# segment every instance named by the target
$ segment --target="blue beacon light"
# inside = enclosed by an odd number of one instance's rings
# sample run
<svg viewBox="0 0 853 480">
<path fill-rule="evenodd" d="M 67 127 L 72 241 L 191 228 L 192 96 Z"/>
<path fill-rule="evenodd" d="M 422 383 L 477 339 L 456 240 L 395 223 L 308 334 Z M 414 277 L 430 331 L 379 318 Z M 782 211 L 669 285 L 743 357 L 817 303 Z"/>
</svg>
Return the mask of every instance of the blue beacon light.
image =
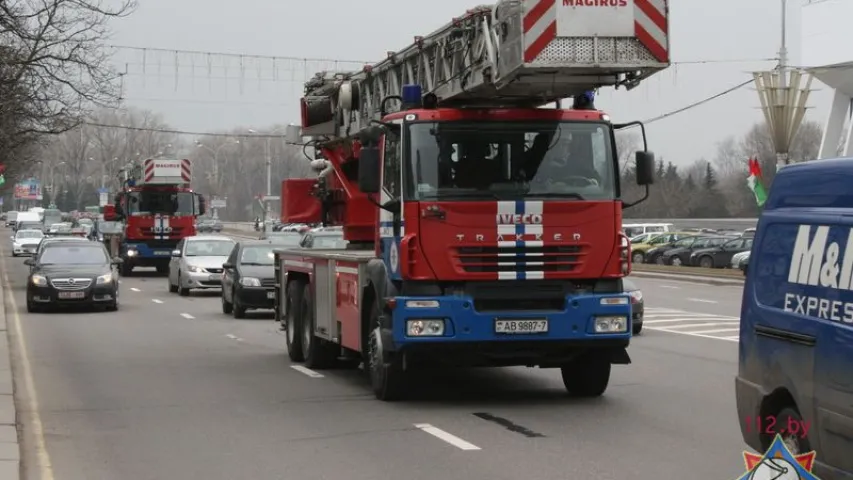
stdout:
<svg viewBox="0 0 853 480">
<path fill-rule="evenodd" d="M 404 108 L 411 108 L 420 107 L 422 104 L 422 86 L 415 84 L 409 84 L 402 87 L 401 97 Z"/>
</svg>

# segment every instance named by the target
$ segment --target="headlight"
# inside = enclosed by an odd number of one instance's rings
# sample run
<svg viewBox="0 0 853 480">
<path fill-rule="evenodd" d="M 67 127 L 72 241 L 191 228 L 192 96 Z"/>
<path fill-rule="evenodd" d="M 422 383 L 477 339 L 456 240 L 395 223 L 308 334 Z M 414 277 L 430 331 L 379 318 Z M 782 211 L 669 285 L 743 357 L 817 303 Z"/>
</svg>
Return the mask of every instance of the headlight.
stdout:
<svg viewBox="0 0 853 480">
<path fill-rule="evenodd" d="M 623 316 L 597 316 L 594 320 L 594 329 L 595 333 L 623 333 L 627 332 L 628 318 Z"/>
<path fill-rule="evenodd" d="M 96 284 L 107 284 L 111 282 L 112 282 L 113 278 L 112 274 L 108 273 L 100 276 L 96 278 Z"/>
<path fill-rule="evenodd" d="M 136 256 L 137 255 L 137 251 L 135 250 L 128 250 L 127 252 L 127 256 L 130 257 Z"/>
<path fill-rule="evenodd" d="M 208 272 L 203 268 L 198 266 L 194 266 L 190 265 L 192 266 L 187 266 L 187 270 L 190 272 L 195 273 L 204 273 Z"/>
<path fill-rule="evenodd" d="M 642 301 L 643 297 L 642 293 L 639 289 L 634 291 L 628 292 L 628 294 L 631 298 L 632 299 L 632 303 L 638 303 Z"/>
<path fill-rule="evenodd" d="M 43 286 L 47 285 L 47 280 L 44 276 L 38 275 L 33 275 L 31 278 L 31 283 L 34 285 L 39 286 Z"/>
<path fill-rule="evenodd" d="M 406 332 L 407 336 L 444 336 L 445 324 L 444 320 L 436 319 L 416 319 L 414 320 L 408 320 Z"/>
<path fill-rule="evenodd" d="M 20 249 L 22 245 L 19 243 L 15 242 L 14 244 L 13 242 L 13 248 Z"/>
<path fill-rule="evenodd" d="M 240 283 L 242 286 L 249 287 L 260 287 L 261 283 L 259 279 L 257 278 L 248 277 L 244 277 L 240 279 Z"/>
</svg>

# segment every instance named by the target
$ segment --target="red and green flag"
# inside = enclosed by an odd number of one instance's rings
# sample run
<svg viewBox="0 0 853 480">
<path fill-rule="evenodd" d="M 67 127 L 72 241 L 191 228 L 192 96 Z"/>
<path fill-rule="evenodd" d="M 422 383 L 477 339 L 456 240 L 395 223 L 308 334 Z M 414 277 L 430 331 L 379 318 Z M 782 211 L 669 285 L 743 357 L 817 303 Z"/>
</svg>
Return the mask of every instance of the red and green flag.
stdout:
<svg viewBox="0 0 853 480">
<path fill-rule="evenodd" d="M 762 174 L 760 164 L 757 158 L 754 157 L 749 159 L 749 165 L 747 183 L 748 186 L 755 196 L 756 202 L 759 207 L 763 207 L 764 204 L 767 198 L 767 194 L 763 184 Z"/>
</svg>

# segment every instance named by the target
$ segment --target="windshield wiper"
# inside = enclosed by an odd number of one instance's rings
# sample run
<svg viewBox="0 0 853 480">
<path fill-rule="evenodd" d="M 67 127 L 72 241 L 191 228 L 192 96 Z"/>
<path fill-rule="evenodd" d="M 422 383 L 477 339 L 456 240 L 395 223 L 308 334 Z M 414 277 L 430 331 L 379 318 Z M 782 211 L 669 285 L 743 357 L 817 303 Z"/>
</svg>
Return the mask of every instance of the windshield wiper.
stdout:
<svg viewBox="0 0 853 480">
<path fill-rule="evenodd" d="M 433 192 L 428 195 L 425 195 L 420 198 L 423 200 L 453 198 L 489 198 L 497 200 L 501 199 L 496 193 L 488 191 L 477 191 L 473 192 L 469 191 L 456 191 L 454 192 Z"/>
<path fill-rule="evenodd" d="M 564 198 L 569 199 L 586 200 L 582 195 L 575 193 L 566 193 L 544 192 L 539 193 L 537 192 L 527 192 L 524 197 L 534 197 L 557 198 Z"/>
</svg>

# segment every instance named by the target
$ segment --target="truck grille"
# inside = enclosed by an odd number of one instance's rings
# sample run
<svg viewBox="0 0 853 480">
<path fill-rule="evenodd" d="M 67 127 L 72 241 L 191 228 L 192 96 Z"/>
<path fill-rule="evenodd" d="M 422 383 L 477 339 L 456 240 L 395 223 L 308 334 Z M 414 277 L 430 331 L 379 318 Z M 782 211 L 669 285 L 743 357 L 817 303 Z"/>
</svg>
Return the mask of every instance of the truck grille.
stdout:
<svg viewBox="0 0 853 480">
<path fill-rule="evenodd" d="M 489 246 L 473 246 L 457 247 L 455 253 L 456 259 L 464 272 L 469 273 L 528 272 L 571 272 L 579 266 L 583 252 L 583 247 L 575 245 L 556 245 L 552 246 L 513 246 L 509 247 Z"/>
<path fill-rule="evenodd" d="M 166 232 L 160 231 L 154 227 L 143 227 L 139 229 L 143 235 L 148 236 L 156 236 L 167 235 L 171 237 L 182 237 L 185 229 L 184 227 L 166 227 L 169 229 Z"/>
<path fill-rule="evenodd" d="M 91 286 L 92 280 L 87 278 L 58 278 L 51 280 L 51 285 L 58 290 L 83 290 Z"/>
</svg>

